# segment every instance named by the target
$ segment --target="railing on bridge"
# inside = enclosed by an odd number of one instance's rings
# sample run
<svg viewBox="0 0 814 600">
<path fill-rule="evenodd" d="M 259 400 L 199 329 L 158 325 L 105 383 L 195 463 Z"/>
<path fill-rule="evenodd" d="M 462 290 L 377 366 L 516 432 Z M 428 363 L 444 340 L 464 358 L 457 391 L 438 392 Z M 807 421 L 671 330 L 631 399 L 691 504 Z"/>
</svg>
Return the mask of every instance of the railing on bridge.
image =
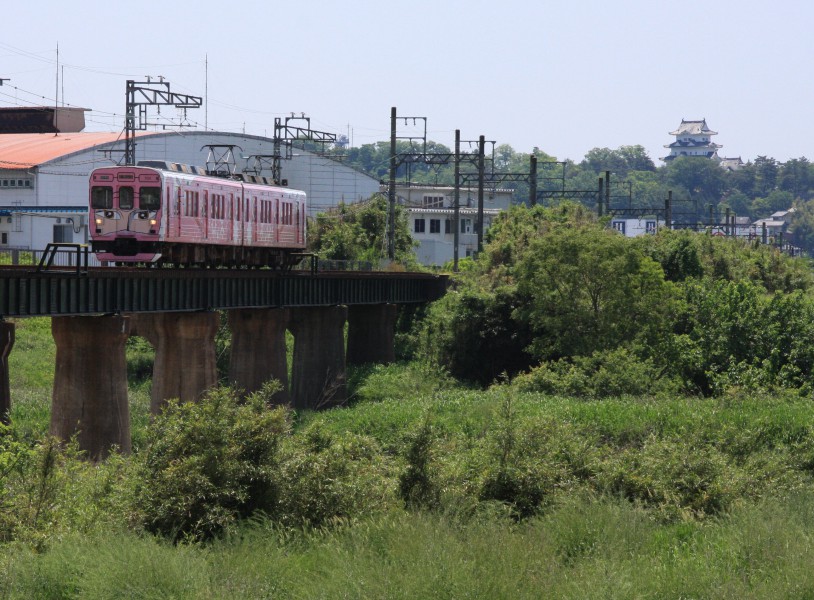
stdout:
<svg viewBox="0 0 814 600">
<path fill-rule="evenodd" d="M 0 248 L 0 266 L 8 265 L 13 266 L 19 265 L 24 266 L 31 266 L 35 267 L 41 264 L 44 260 L 47 261 L 48 249 L 40 250 L 33 250 L 28 248 L 12 247 Z M 52 257 L 51 266 L 68 267 L 78 267 L 80 262 L 87 260 L 86 265 L 90 267 L 97 267 L 102 266 L 100 262 L 93 253 L 87 252 L 87 259 L 77 255 L 75 243 L 69 248 L 65 248 L 61 249 Z"/>
<path fill-rule="evenodd" d="M 319 259 L 315 254 L 303 254 L 303 258 L 299 264 L 295 266 L 293 270 L 302 271 L 374 271 L 374 263 L 370 261 L 336 260 Z M 49 250 L 32 250 L 28 248 L 16 247 L 0 248 L 0 267 L 6 265 L 38 266 L 46 260 Z M 60 267 L 75 267 L 85 258 L 78 259 L 75 248 L 77 244 L 73 244 L 69 247 L 61 248 L 51 258 L 51 266 Z M 97 267 L 104 266 L 92 252 L 87 252 L 86 266 Z"/>
</svg>

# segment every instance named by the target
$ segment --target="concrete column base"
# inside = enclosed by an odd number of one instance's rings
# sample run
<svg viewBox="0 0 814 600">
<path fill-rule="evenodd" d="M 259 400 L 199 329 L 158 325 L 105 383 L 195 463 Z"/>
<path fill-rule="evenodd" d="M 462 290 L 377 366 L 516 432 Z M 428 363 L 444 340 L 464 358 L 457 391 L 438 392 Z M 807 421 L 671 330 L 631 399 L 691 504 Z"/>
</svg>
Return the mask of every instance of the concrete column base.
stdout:
<svg viewBox="0 0 814 600">
<path fill-rule="evenodd" d="M 127 319 L 120 316 L 52 317 L 52 333 L 56 346 L 56 360 L 52 402 L 50 433 L 59 439 L 67 440 L 76 434 L 80 448 L 94 460 L 106 457 L 112 446 L 117 446 L 120 452 L 129 453 L 131 449 L 125 346 L 128 335 Z"/>
<path fill-rule="evenodd" d="M 269 308 L 271 309 L 236 309 L 228 311 L 228 321 L 232 332 L 229 380 L 232 385 L 248 394 L 260 390 L 263 384 L 272 379 L 279 381 L 284 387 L 272 397 L 275 404 L 286 404 L 290 402 L 290 395 L 288 389 L 288 370 L 285 333 L 289 317 L 288 309 Z"/>
<path fill-rule="evenodd" d="M 347 364 L 357 365 L 368 364 L 387 364 L 395 361 L 394 335 L 397 309 L 395 304 L 382 304 L 378 305 L 356 305 L 348 307 L 348 321 Z"/>
<path fill-rule="evenodd" d="M 344 327 L 347 315 L 347 307 L 315 307 L 291 309 L 289 327 L 295 337 L 291 389 L 292 406 L 297 409 L 320 409 L 347 403 L 347 393 L 345 368 Z"/>
<path fill-rule="evenodd" d="M 159 313 L 139 315 L 137 332 L 154 344 L 156 350 L 151 395 L 151 413 L 158 414 L 168 399 L 178 398 L 182 401 L 197 401 L 208 389 L 217 385 L 217 366 L 214 340 L 219 326 L 219 315 L 215 312 L 192 312 L 188 313 Z"/>
</svg>

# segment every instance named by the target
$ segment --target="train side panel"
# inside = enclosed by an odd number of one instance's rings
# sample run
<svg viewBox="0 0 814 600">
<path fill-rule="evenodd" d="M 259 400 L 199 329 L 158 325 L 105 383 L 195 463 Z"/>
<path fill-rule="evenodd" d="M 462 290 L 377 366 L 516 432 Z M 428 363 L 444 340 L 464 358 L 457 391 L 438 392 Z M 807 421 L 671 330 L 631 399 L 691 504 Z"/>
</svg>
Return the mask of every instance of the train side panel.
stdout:
<svg viewBox="0 0 814 600">
<path fill-rule="evenodd" d="M 304 250 L 306 241 L 306 198 L 303 192 L 272 186 L 200 175 L 194 172 L 167 170 L 149 167 L 110 167 L 95 170 L 91 175 L 91 217 L 95 218 L 94 249 L 101 260 L 128 262 L 147 262 L 160 259 L 162 249 L 190 246 L 279 249 L 286 251 Z"/>
</svg>

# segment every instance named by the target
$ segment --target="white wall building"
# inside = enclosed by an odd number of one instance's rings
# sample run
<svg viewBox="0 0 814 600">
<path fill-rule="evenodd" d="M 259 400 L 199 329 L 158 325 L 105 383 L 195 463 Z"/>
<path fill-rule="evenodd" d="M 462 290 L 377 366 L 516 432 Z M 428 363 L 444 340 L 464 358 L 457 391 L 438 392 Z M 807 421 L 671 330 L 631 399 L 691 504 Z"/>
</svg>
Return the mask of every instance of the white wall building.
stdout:
<svg viewBox="0 0 814 600">
<path fill-rule="evenodd" d="M 54 241 L 87 242 L 88 176 L 93 168 L 117 164 L 123 155 L 124 141 L 120 133 L 94 133 L 79 132 L 54 134 L 0 134 L 0 248 L 44 249 L 47 243 Z M 308 194 L 310 216 L 342 202 L 349 203 L 367 199 L 380 190 L 378 181 L 348 166 L 303 150 L 295 150 L 292 159 L 281 161 L 281 176 L 291 188 L 303 190 Z M 273 140 L 265 137 L 223 132 L 186 131 L 176 132 L 142 133 L 136 139 L 136 160 L 161 160 L 205 167 L 209 151 L 208 145 L 232 145 L 238 173 L 254 164 L 248 156 L 273 154 Z"/>
<path fill-rule="evenodd" d="M 611 227 L 628 237 L 635 237 L 647 234 L 655 234 L 661 228 L 665 226 L 664 220 L 653 217 L 645 217 L 641 218 L 613 218 L 611 222 Z"/>
<path fill-rule="evenodd" d="M 409 186 L 397 186 L 396 191 L 397 201 L 405 206 L 409 217 L 409 226 L 412 237 L 420 243 L 415 252 L 419 263 L 430 266 L 439 266 L 454 260 L 454 187 L 415 185 Z M 473 255 L 477 250 L 478 191 L 476 187 L 460 188 L 459 197 L 459 236 L 458 257 L 463 258 Z M 484 233 L 488 230 L 497 214 L 511 206 L 513 194 L 511 190 L 503 189 L 484 190 Z"/>
</svg>

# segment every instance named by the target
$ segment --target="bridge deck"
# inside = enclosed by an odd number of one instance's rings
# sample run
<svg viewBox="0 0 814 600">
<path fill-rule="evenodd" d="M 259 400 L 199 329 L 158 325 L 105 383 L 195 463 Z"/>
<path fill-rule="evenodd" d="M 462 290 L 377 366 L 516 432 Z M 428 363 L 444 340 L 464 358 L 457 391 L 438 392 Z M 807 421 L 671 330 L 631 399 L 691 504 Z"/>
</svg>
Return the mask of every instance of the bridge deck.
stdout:
<svg viewBox="0 0 814 600">
<path fill-rule="evenodd" d="M 295 307 L 395 303 L 421 303 L 435 300 L 444 294 L 448 280 L 446 276 L 415 273 L 369 272 L 320 272 L 315 275 L 298 272 L 281 273 L 267 270 L 163 269 L 92 268 L 82 276 L 70 271 L 37 273 L 31 267 L 15 268 L 0 268 L 0 317 L 44 316 L 183 311 L 262 307 Z"/>
</svg>

